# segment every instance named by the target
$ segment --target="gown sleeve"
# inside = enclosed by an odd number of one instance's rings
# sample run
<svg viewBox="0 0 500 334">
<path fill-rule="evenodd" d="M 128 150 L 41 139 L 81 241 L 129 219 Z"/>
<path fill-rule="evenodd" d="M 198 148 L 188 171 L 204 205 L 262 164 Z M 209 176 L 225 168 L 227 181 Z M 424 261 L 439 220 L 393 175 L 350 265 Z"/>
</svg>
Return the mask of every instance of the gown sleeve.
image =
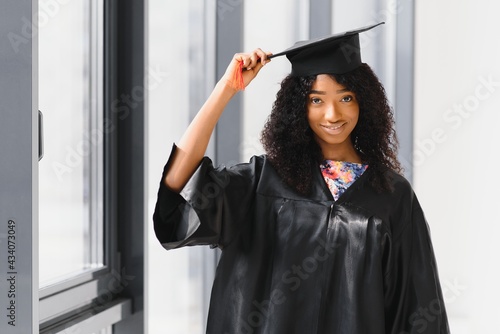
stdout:
<svg viewBox="0 0 500 334">
<path fill-rule="evenodd" d="M 395 334 L 449 334 L 449 327 L 433 249 L 430 237 L 429 227 L 416 197 L 412 192 L 411 204 L 402 210 L 406 211 L 405 218 L 408 222 L 393 238 L 389 253 L 389 259 L 390 266 L 385 276 L 385 283 L 386 333 Z"/>
<path fill-rule="evenodd" d="M 177 147 L 174 145 L 167 163 L 164 168 L 159 187 L 157 200 L 153 217 L 154 229 L 157 237 L 164 248 L 169 249 L 195 245 L 209 245 L 222 248 L 228 245 L 242 229 L 244 225 L 251 221 L 251 208 L 255 194 L 255 190 L 259 171 L 259 159 L 255 156 L 249 163 L 236 165 L 229 168 L 224 167 L 214 168 L 210 158 L 204 157 L 195 172 L 181 192 L 177 193 L 169 189 L 163 182 Z"/>
</svg>

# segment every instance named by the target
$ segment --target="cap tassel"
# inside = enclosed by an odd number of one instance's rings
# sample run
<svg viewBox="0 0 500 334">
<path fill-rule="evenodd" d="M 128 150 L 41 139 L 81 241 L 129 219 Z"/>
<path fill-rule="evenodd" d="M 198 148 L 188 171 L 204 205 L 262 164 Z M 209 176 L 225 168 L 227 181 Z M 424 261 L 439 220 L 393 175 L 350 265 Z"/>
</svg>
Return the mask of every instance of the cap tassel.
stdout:
<svg viewBox="0 0 500 334">
<path fill-rule="evenodd" d="M 234 71 L 233 70 L 233 75 L 231 79 L 231 84 L 235 89 L 240 90 L 244 90 L 245 88 L 245 86 L 242 73 L 243 71 L 243 62 L 241 61 L 239 61 L 239 69 Z"/>
</svg>

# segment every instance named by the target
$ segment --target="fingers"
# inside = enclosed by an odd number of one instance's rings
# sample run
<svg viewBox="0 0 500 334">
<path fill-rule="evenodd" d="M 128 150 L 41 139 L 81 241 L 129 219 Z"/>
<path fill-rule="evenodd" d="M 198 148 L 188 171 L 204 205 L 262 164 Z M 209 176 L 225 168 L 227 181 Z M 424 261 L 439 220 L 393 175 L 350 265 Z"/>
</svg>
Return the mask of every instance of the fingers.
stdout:
<svg viewBox="0 0 500 334">
<path fill-rule="evenodd" d="M 243 63 L 243 69 L 250 70 L 260 65 L 259 68 L 264 65 L 271 61 L 267 56 L 272 54 L 268 52 L 266 53 L 259 48 L 249 53 L 241 53 L 235 55 L 234 59 Z"/>
<path fill-rule="evenodd" d="M 268 57 L 271 53 L 262 51 L 261 49 L 257 49 L 249 53 L 241 53 L 235 54 L 232 61 L 226 70 L 222 80 L 231 87 L 237 90 L 244 89 L 257 75 L 263 66 L 271 61 Z"/>
</svg>

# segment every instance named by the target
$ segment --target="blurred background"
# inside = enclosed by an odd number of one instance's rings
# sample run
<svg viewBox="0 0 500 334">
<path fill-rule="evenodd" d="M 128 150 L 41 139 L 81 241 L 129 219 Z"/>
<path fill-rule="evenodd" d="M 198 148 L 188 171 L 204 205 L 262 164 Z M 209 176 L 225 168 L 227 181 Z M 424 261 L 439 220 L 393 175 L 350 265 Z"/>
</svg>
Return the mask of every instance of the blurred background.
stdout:
<svg viewBox="0 0 500 334">
<path fill-rule="evenodd" d="M 233 32 L 239 40 L 242 52 L 259 48 L 276 53 L 292 45 L 295 41 L 314 37 L 314 21 L 324 20 L 328 30 L 320 33 L 336 33 L 382 21 L 387 23 L 361 39 L 363 60 L 372 66 L 384 85 L 395 111 L 401 145 L 401 159 L 424 210 L 430 227 L 452 333 L 499 333 L 496 323 L 500 315 L 500 292 L 497 286 L 500 275 L 500 219 L 496 211 L 499 200 L 500 177 L 495 173 L 500 161 L 500 133 L 497 128 L 500 121 L 500 21 L 495 17 L 500 10 L 500 4 L 486 0 L 450 1 L 357 1 L 333 0 L 323 8 L 311 7 L 308 1 L 274 0 L 222 1 L 217 8 L 202 0 L 178 1 L 149 0 L 149 63 L 153 68 L 158 67 L 169 74 L 166 81 L 150 92 L 149 117 L 149 202 L 151 211 L 156 197 L 157 184 L 172 143 L 179 139 L 202 99 L 192 99 L 193 90 L 204 98 L 217 78 L 211 77 L 207 83 L 206 68 L 213 70 L 213 55 L 208 53 L 216 47 L 207 32 L 206 12 L 216 11 L 218 21 L 232 20 L 231 15 L 237 15 L 243 27 Z M 208 261 L 198 249 L 187 249 L 165 252 L 150 233 L 150 333 L 202 333 L 206 311 L 207 281 L 211 279 L 201 271 L 200 261 Z M 251 155 L 263 153 L 259 140 L 260 131 L 269 113 L 281 80 L 291 70 L 287 60 L 275 58 L 240 96 L 242 100 L 240 110 L 227 110 L 240 113 L 238 128 L 239 141 L 231 141 L 230 145 L 237 146 L 239 161 L 247 161 Z M 228 63 L 234 52 L 219 55 L 223 64 Z"/>
</svg>

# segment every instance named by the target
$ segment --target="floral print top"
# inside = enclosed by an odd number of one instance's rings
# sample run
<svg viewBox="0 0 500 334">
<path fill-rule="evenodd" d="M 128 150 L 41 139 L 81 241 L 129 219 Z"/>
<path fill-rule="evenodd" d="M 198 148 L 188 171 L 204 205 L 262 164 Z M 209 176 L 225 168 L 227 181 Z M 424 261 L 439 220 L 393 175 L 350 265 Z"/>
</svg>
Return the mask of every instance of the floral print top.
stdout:
<svg viewBox="0 0 500 334">
<path fill-rule="evenodd" d="M 336 202 L 345 191 L 351 185 L 359 178 L 368 167 L 368 165 L 364 164 L 341 161 L 325 160 L 320 166 L 322 174 Z"/>
</svg>

